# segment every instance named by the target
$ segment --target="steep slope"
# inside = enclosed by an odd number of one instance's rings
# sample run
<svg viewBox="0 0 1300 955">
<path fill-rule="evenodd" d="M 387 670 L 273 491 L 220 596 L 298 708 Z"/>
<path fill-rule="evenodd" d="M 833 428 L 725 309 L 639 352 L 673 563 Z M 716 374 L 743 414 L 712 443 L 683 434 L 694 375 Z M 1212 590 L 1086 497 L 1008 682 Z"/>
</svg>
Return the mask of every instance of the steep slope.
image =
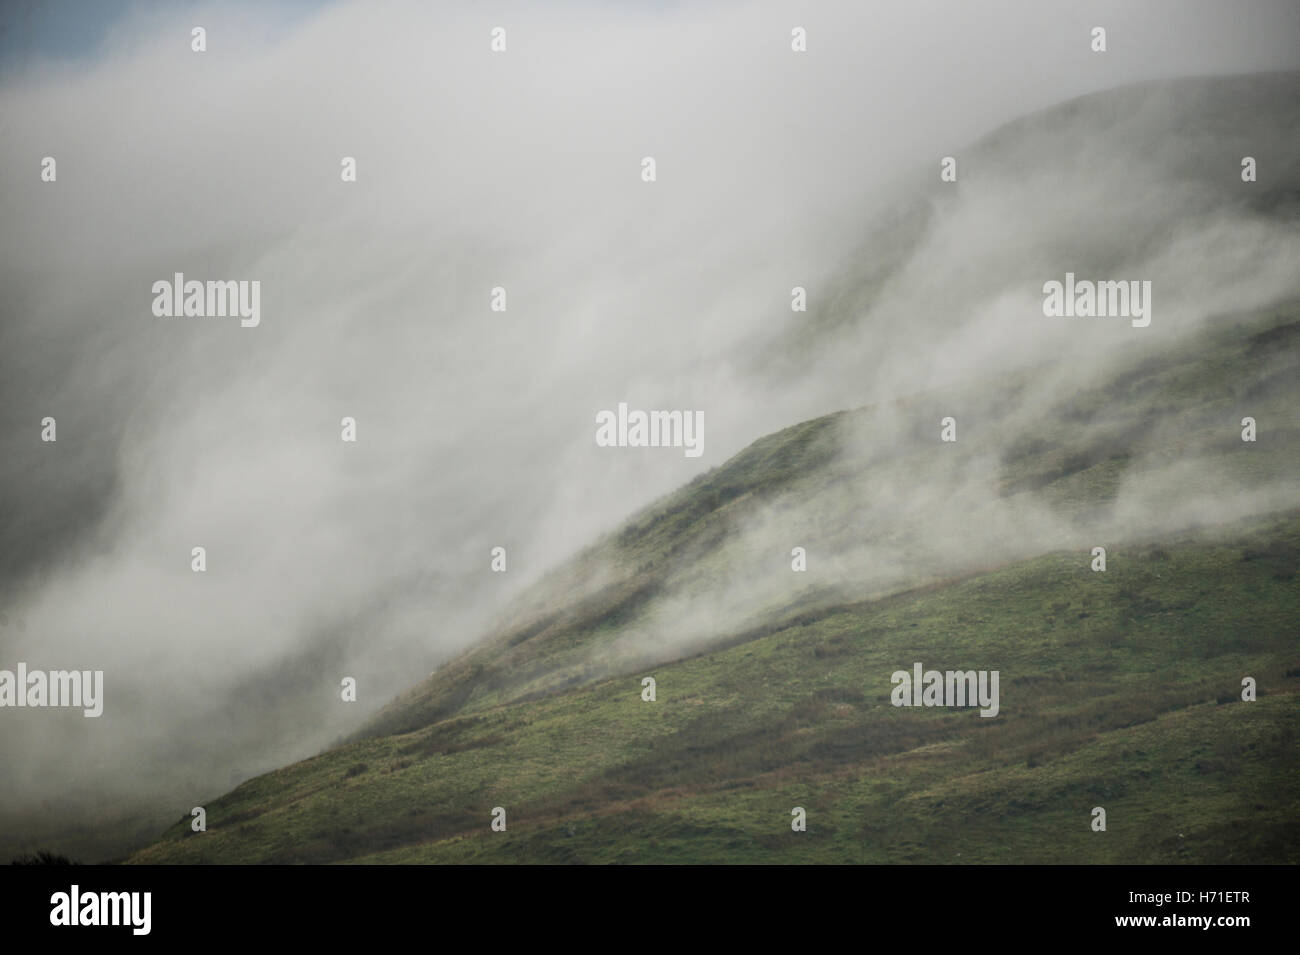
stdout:
<svg viewBox="0 0 1300 955">
<path fill-rule="evenodd" d="M 483 639 L 381 711 L 345 746 L 254 780 L 207 804 L 209 832 L 192 834 L 188 814 L 134 862 L 314 861 L 1297 861 L 1300 790 L 1294 760 L 1300 535 L 1300 320 L 1298 239 L 1300 75 L 1288 74 L 1155 84 L 1086 98 L 1009 125 L 963 155 L 961 186 L 905 204 L 863 248 L 875 251 L 767 357 L 791 375 L 803 364 L 880 399 L 775 432 L 634 516 L 526 592 Z M 1047 325 L 1033 294 L 1065 269 L 1120 278 L 1155 276 L 1162 311 L 1151 327 Z M 890 674 L 919 660 L 931 668 L 999 670 L 1003 681 L 1001 714 L 890 707 Z M 1268 157 L 1268 176 L 1243 191 L 1237 161 L 1251 152 Z M 792 807 L 809 809 L 808 833 L 790 832 Z M 1088 829 L 1093 806 L 1111 815 L 1106 834 Z M 510 814 L 506 834 L 487 828 L 495 806 Z M 1259 700 L 1239 702 L 1244 676 L 1259 681 Z M 1089 569 L 1095 546 L 1108 549 L 1106 573 Z M 658 700 L 642 702 L 641 678 L 658 680 Z M 940 423 L 951 416 L 959 439 L 942 441 Z M 1258 427 L 1257 441 L 1241 440 L 1246 417 Z"/>
<path fill-rule="evenodd" d="M 1220 322 L 1168 352 L 1117 356 L 1108 376 L 1037 406 L 1034 371 L 990 386 L 920 396 L 894 405 L 826 416 L 771 435 L 642 513 L 552 576 L 497 634 L 441 669 L 377 716 L 364 735 L 405 732 L 439 719 L 633 670 L 847 599 L 864 599 L 1063 546 L 1087 546 L 1138 526 L 1153 531 L 1300 503 L 1295 477 L 1300 451 L 1294 410 L 1300 373 L 1300 305 Z M 939 442 L 939 420 L 959 408 L 963 431 L 955 445 Z M 1241 442 L 1239 420 L 1248 413 L 1267 430 L 1256 445 Z M 790 550 L 803 545 L 810 555 L 808 574 L 791 573 Z M 710 610 L 702 625 L 695 606 Z"/>
<path fill-rule="evenodd" d="M 905 198 L 884 212 L 807 316 L 776 337 L 761 361 L 786 378 L 809 372 L 864 384 L 856 393 L 885 396 L 869 407 L 807 421 L 757 441 L 733 459 L 640 513 L 540 582 L 505 612 L 490 635 L 382 711 L 362 734 L 404 732 L 454 714 L 568 687 L 706 648 L 717 638 L 846 600 L 881 594 L 1139 527 L 1153 533 L 1300 503 L 1294 469 L 1297 287 L 1300 270 L 1300 72 L 1158 81 L 1087 96 L 1009 123 L 962 152 L 958 183 L 939 183 L 932 172 L 899 190 Z M 1070 268 L 1085 276 L 1153 276 L 1161 314 L 1151 328 L 1050 327 L 1025 294 Z M 1247 414 L 1268 423 L 1267 436 L 1241 456 L 1235 430 Z M 953 446 L 938 443 L 938 421 L 958 416 L 961 439 Z M 1242 184 L 1239 173 L 1244 154 L 1263 162 L 1257 183 Z M 798 545 L 810 555 L 807 575 L 790 573 L 791 550 Z M 972 379 L 960 353 L 982 350 Z"/>
<path fill-rule="evenodd" d="M 1086 552 L 1048 555 L 944 586 L 821 611 L 730 648 L 655 669 L 657 701 L 643 702 L 639 675 L 491 708 L 409 733 L 357 742 L 254 780 L 208 805 L 208 832 L 191 833 L 187 815 L 156 844 L 133 857 L 135 862 L 560 861 L 1296 862 L 1300 857 L 1300 771 L 1293 758 L 1297 725 L 1300 511 L 1213 531 L 1113 549 L 1107 573 L 1093 573 Z M 1001 713 L 987 720 L 970 710 L 891 707 L 891 673 L 919 661 L 936 668 L 999 669 Z M 1260 700 L 1239 702 L 1243 676 L 1258 680 Z M 791 809 L 808 810 L 808 832 L 791 832 Z M 491 813 L 498 805 L 507 811 L 507 832 L 490 831 Z M 1105 834 L 1088 828 L 1096 805 L 1109 813 Z"/>
<path fill-rule="evenodd" d="M 594 568 L 612 560 L 652 595 L 683 587 L 715 588 L 736 570 L 739 514 L 791 496 L 820 521 L 814 539 L 862 532 L 843 510 L 817 501 L 866 500 L 894 483 L 915 491 L 940 469 L 959 515 L 935 497 L 926 502 L 982 541 L 967 570 L 935 563 L 958 538 L 908 539 L 909 528 L 935 532 L 933 522 L 869 512 L 892 560 L 874 581 L 808 585 L 774 611 L 715 633 L 705 652 L 679 651 L 677 663 L 598 656 L 639 620 L 635 592 L 618 587 L 552 611 L 541 627 L 507 631 L 426 682 L 353 743 L 248 782 L 207 806 L 209 831 L 192 834 L 187 815 L 133 862 L 532 861 L 1102 861 L 1293 862 L 1300 858 L 1300 777 L 1293 759 L 1300 667 L 1300 510 L 1294 505 L 1300 306 L 1214 324 L 1170 353 L 1140 359 L 1061 406 L 1034 407 L 1035 427 L 1014 417 L 1021 381 L 962 398 L 962 417 L 1004 437 L 944 447 L 929 434 L 932 409 L 894 408 L 891 445 L 853 442 L 880 409 L 833 415 L 769 437 L 647 511 L 583 556 Z M 927 667 L 1000 671 L 1000 715 L 987 720 L 970 711 L 891 707 L 891 673 L 920 661 Z M 1071 548 L 1004 562 L 991 525 L 1041 508 L 1082 530 Z M 1240 440 L 1242 406 L 1262 423 L 1258 443 Z M 789 831 L 790 810 L 799 805 L 810 812 L 807 834 Z M 1106 573 L 1091 571 L 1091 546 L 1108 547 Z M 1290 509 L 1255 517 L 1232 516 L 1291 499 Z M 1088 828 L 1095 805 L 1110 815 L 1106 834 Z M 488 829 L 497 806 L 508 811 L 507 834 Z M 1257 702 L 1239 701 L 1246 675 L 1260 686 Z M 640 698 L 645 675 L 657 679 L 657 701 Z M 973 480 L 993 493 L 963 497 L 961 487 Z M 1148 531 L 1178 517 L 1191 529 Z M 1149 481 L 1137 512 L 1124 503 Z M 995 467 L 976 467 L 993 446 Z M 798 578 L 781 554 L 780 573 Z"/>
</svg>

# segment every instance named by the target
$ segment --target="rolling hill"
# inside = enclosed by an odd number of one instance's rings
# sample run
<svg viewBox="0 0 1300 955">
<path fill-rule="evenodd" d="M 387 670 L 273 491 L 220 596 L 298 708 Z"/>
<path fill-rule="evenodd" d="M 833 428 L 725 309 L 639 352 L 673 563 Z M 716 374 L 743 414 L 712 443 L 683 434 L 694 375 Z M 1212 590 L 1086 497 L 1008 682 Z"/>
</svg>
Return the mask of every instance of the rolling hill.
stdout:
<svg viewBox="0 0 1300 955">
<path fill-rule="evenodd" d="M 434 862 L 1295 862 L 1300 860 L 1300 771 L 1294 758 L 1300 683 L 1300 426 L 1300 307 L 1294 283 L 1300 173 L 1300 73 L 1156 82 L 1082 98 L 1008 124 L 963 153 L 956 189 L 920 181 L 872 225 L 819 308 L 774 336 L 754 360 L 780 375 L 860 376 L 872 402 L 777 430 L 643 510 L 538 581 L 470 649 L 417 682 L 337 746 L 206 801 L 207 832 L 191 832 L 189 811 L 130 863 Z M 1047 326 L 1033 295 L 1067 268 L 1086 274 L 1155 277 L 1161 312 L 1150 328 Z M 891 675 L 920 661 L 927 668 L 1000 672 L 1000 713 L 891 706 Z M 1239 160 L 1262 155 L 1260 182 L 1241 188 Z M 955 374 L 913 360 L 949 351 Z M 807 832 L 791 830 L 794 808 L 807 810 Z M 957 441 L 940 440 L 943 419 L 955 420 Z M 1091 569 L 1096 546 L 1107 549 L 1106 571 Z M 1108 814 L 1104 833 L 1090 828 L 1096 806 Z M 496 807 L 506 810 L 506 831 L 489 827 Z M 1256 681 L 1258 699 L 1242 700 L 1244 678 Z M 1241 440 L 1246 417 L 1257 425 L 1257 441 Z M 642 699 L 644 677 L 656 680 L 654 702 Z M 999 360 L 960 362 L 982 348 Z"/>
<path fill-rule="evenodd" d="M 541 585 L 544 594 L 512 624 L 396 701 L 346 746 L 250 781 L 207 805 L 208 832 L 191 833 L 188 815 L 131 862 L 755 861 L 920 862 L 1294 862 L 1300 854 L 1300 773 L 1294 761 L 1300 638 L 1300 509 L 1266 507 L 1300 463 L 1293 427 L 1300 313 L 1296 305 L 1212 324 L 1199 336 L 1036 413 L 1039 428 L 1022 428 L 1013 412 L 1026 383 L 1007 380 L 976 395 L 917 399 L 889 412 L 894 440 L 885 451 L 858 439 L 882 408 L 836 414 L 776 433 L 642 513 Z M 858 531 L 842 504 L 889 483 L 948 473 L 966 526 L 984 533 L 1011 514 L 1057 513 L 1080 546 L 1010 559 L 994 537 L 962 560 L 945 538 L 950 567 L 916 574 L 937 552 L 909 533 L 933 524 L 902 513 L 876 531 L 895 563 L 856 588 L 843 579 L 817 584 L 816 555 Z M 772 555 L 773 572 L 814 581 L 754 602 L 755 613 L 698 646 L 611 653 L 620 638 L 682 590 L 726 589 L 750 540 L 749 517 L 792 497 L 808 515 L 809 572 L 791 572 L 787 549 Z M 1175 532 L 1148 533 L 1123 504 L 1126 487 L 1165 489 L 1160 476 L 1175 470 L 1225 476 L 1218 501 L 1251 497 L 1267 514 L 1208 514 Z M 941 669 L 998 669 L 1002 679 L 1001 714 L 990 720 L 970 711 L 891 707 L 891 673 L 916 661 Z M 938 441 L 932 405 L 948 399 L 972 422 L 1011 414 L 1014 435 L 988 419 L 968 452 Z M 1243 443 L 1236 418 L 1247 404 L 1270 439 Z M 1097 529 L 1106 528 L 1107 571 L 1089 569 Z M 808 810 L 808 832 L 791 832 L 792 808 Z M 1108 812 L 1106 833 L 1088 828 L 1094 806 Z M 1241 702 L 1242 677 L 1257 680 L 1259 699 Z M 493 808 L 506 808 L 507 832 L 488 828 Z M 642 677 L 657 680 L 657 700 L 642 701 Z M 597 589 L 573 583 L 610 566 Z M 999 447 L 995 467 L 978 466 L 987 445 Z M 1151 428 L 1160 415 L 1176 415 L 1179 428 Z M 985 494 L 960 495 L 976 473 Z M 1124 415 L 1102 416 L 1122 396 Z"/>
</svg>

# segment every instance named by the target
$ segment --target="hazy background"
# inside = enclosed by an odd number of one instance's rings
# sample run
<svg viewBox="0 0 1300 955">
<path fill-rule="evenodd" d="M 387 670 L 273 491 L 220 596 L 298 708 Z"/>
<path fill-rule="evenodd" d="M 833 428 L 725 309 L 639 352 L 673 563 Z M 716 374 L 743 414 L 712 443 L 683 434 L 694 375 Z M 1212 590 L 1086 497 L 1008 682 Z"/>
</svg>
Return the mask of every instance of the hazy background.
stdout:
<svg viewBox="0 0 1300 955">
<path fill-rule="evenodd" d="M 0 714 L 0 804 L 15 812 L 147 802 L 176 817 L 232 780 L 315 752 L 479 635 L 506 602 L 545 570 L 633 511 L 775 429 L 827 412 L 911 393 L 1076 350 L 1082 337 L 1104 349 L 1183 330 L 1221 309 L 1252 307 L 1298 291 L 1295 222 L 1208 206 L 1195 231 L 1168 231 L 1200 194 L 1167 165 L 1196 147 L 1161 125 L 1159 103 L 1124 120 L 1132 151 L 1104 176 L 1110 143 L 1063 143 L 1060 156 L 1107 183 L 1063 192 L 1064 166 L 988 169 L 961 150 L 998 124 L 1080 94 L 1153 78 L 1300 67 L 1300 9 L 1293 3 L 615 3 L 369 3 L 92 6 L 5 6 L 0 54 L 0 667 L 104 669 L 106 712 L 6 710 Z M 1025 325 L 1041 307 L 1040 285 L 1079 262 L 1157 281 L 1153 327 Z M 595 413 L 618 405 L 704 411 L 704 455 L 595 448 Z M 179 271 L 188 278 L 261 280 L 262 325 L 243 329 L 236 318 L 154 318 L 150 285 Z M 905 192 L 931 217 L 921 239 L 881 228 Z M 958 156 L 962 202 L 943 196 L 937 174 L 940 156 Z M 1044 389 L 1070 389 L 1088 366 L 1077 355 Z M 790 313 L 791 286 L 808 287 L 810 313 Z M 1089 30 L 1106 26 L 1110 52 L 1090 53 Z M 508 549 L 508 573 L 489 572 L 489 549 Z M 358 679 L 359 703 L 339 701 L 341 677 Z M 340 182 L 340 157 L 357 157 L 358 182 Z M 338 440 L 343 415 L 358 419 L 358 443 Z M 207 547 L 208 573 L 190 572 L 190 548 Z M 493 26 L 507 28 L 508 52 L 488 52 Z M 58 419 L 58 443 L 39 441 L 43 416 Z M 794 25 L 808 29 L 808 53 L 789 51 Z M 189 51 L 193 25 L 207 28 L 207 53 Z M 658 183 L 640 181 L 640 158 L 657 159 Z M 494 285 L 508 289 L 508 312 L 489 310 Z M 58 160 L 58 183 L 39 181 L 45 155 Z M 889 262 L 890 282 L 857 281 Z M 1274 153 L 1295 137 L 1277 129 Z"/>
</svg>

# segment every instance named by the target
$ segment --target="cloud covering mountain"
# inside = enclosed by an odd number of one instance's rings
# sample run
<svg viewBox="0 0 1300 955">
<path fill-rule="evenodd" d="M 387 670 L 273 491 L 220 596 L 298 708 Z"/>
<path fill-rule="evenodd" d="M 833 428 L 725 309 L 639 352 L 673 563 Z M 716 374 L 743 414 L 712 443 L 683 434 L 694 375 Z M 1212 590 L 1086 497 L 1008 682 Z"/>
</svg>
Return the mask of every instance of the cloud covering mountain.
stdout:
<svg viewBox="0 0 1300 955">
<path fill-rule="evenodd" d="M 21 811 L 51 800 L 180 802 L 318 749 L 477 638 L 527 585 L 634 511 L 724 461 L 762 435 L 822 413 L 903 398 L 1056 362 L 1025 386 L 1025 409 L 1060 401 L 1132 349 L 1166 349 L 1210 319 L 1300 295 L 1294 76 L 1147 86 L 1029 117 L 967 151 L 988 129 L 1083 94 L 1152 78 L 1297 68 L 1295 8 L 1287 4 L 1110 6 L 1001 3 L 966 9 L 924 4 L 573 5 L 472 7 L 370 2 L 332 6 L 292 22 L 252 5 L 125 19 L 93 58 L 7 67 L 0 90 L 0 276 L 0 663 L 105 670 L 105 716 L 9 710 L 0 722 L 0 800 Z M 1154 281 L 1153 325 L 1054 323 L 1042 317 L 1040 284 L 1067 271 Z M 596 448 L 595 413 L 618 403 L 704 411 L 704 456 Z M 263 321 L 154 317 L 150 287 L 174 275 L 261 281 Z M 753 580 L 667 609 L 655 633 L 692 639 L 752 612 Z M 890 514 L 952 491 L 955 513 L 972 513 L 946 476 L 903 492 L 882 487 L 869 507 Z M 769 513 L 742 540 L 784 542 L 808 514 Z M 892 439 L 887 414 L 860 437 L 857 462 Z M 965 474 L 975 488 L 1006 447 L 990 443 Z M 1237 176 L 1241 155 L 1261 157 L 1253 195 Z M 1111 53 L 1087 50 L 1092 19 L 1109 28 Z M 919 550 L 954 557 L 965 543 L 934 536 Z M 337 696 L 345 674 L 361 687 L 355 712 Z M 943 155 L 958 157 L 958 183 L 937 181 Z M 1016 541 L 1031 547 L 1041 526 L 1025 513 Z M 508 549 L 508 573 L 488 572 L 490 547 Z M 489 29 L 507 26 L 508 52 L 489 53 Z M 808 28 L 809 53 L 789 51 L 793 24 Z M 809 313 L 790 312 L 790 288 L 809 289 Z M 338 440 L 343 415 L 358 420 L 356 445 Z M 206 26 L 208 52 L 190 52 L 192 25 Z M 357 158 L 358 182 L 339 181 L 343 156 Z M 658 182 L 640 181 L 641 157 L 656 157 Z M 193 546 L 207 548 L 208 572 L 190 572 Z M 44 416 L 58 419 L 58 442 L 39 440 Z M 492 287 L 508 289 L 508 311 L 489 309 Z M 56 183 L 39 180 L 43 156 L 58 160 Z M 845 548 L 844 580 L 864 565 Z"/>
</svg>

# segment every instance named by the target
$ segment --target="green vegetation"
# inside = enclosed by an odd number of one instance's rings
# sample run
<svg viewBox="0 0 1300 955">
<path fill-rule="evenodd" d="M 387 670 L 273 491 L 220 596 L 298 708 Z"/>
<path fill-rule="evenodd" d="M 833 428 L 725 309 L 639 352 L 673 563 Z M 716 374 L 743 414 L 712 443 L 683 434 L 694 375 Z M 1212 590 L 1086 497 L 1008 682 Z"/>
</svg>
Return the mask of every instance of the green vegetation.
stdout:
<svg viewBox="0 0 1300 955">
<path fill-rule="evenodd" d="M 1114 518 L 1123 490 L 1178 462 L 1224 483 L 1178 489 L 1192 495 L 1262 493 L 1295 475 L 1300 447 L 1291 428 L 1300 359 L 1300 306 L 1224 321 L 1156 357 L 1138 355 L 1095 384 L 1027 417 L 1016 412 L 1033 375 L 1009 379 L 990 392 L 920 397 L 887 410 L 906 424 L 890 443 L 863 441 L 882 409 L 835 414 L 773 434 L 643 512 L 540 583 L 500 631 L 397 701 L 346 745 L 245 783 L 207 806 L 208 832 L 192 833 L 188 814 L 129 861 L 206 863 L 429 862 L 1300 862 L 1300 766 L 1294 758 L 1300 702 L 1300 509 L 1227 520 L 1194 520 L 1180 533 L 1117 533 L 1108 540 L 1107 573 L 1093 573 L 1087 546 L 1026 556 L 891 587 L 812 587 L 787 595 L 680 659 L 597 664 L 599 652 L 676 591 L 717 586 L 742 558 L 743 528 L 762 510 L 794 499 L 828 542 L 865 533 L 842 506 L 880 487 L 938 473 L 941 488 L 984 482 L 968 519 L 1002 504 L 1075 516 L 1085 527 Z M 927 668 L 999 670 L 1001 713 L 985 720 L 973 709 L 893 708 L 890 676 L 919 660 Z M 965 446 L 937 449 L 933 434 L 910 425 L 910 412 L 933 401 L 956 405 L 1001 457 L 981 470 Z M 903 565 L 915 546 L 907 526 L 877 512 L 874 531 Z M 1258 418 L 1270 439 L 1246 446 L 1237 433 L 1243 406 Z M 792 833 L 789 812 L 807 809 L 808 831 Z M 657 678 L 657 702 L 640 698 L 645 674 Z M 1107 809 L 1107 832 L 1089 828 L 1095 805 Z M 488 828 L 496 806 L 507 809 L 507 832 Z M 1245 675 L 1258 681 L 1258 700 L 1240 700 Z"/>
<path fill-rule="evenodd" d="M 1109 526 L 1126 527 L 1114 510 L 1121 487 L 1178 466 L 1178 496 L 1154 495 L 1152 508 L 1173 507 L 1189 495 L 1228 496 L 1290 479 L 1300 470 L 1300 430 L 1292 425 L 1300 368 L 1300 302 L 1209 326 L 1205 332 L 1154 357 L 1139 354 L 1088 386 L 1027 415 L 1022 403 L 1038 369 L 999 383 L 822 417 L 762 438 L 738 455 L 628 520 L 625 525 L 540 583 L 496 634 L 445 666 L 382 712 L 365 731 L 365 736 L 409 732 L 431 722 L 584 684 L 649 662 L 601 658 L 601 651 L 629 626 L 650 619 L 667 600 L 684 595 L 721 593 L 736 573 L 767 571 L 772 586 L 748 619 L 718 632 L 715 646 L 753 637 L 808 612 L 945 579 L 1036 552 L 1026 526 L 1020 551 L 990 549 L 990 560 L 936 574 L 932 567 L 958 545 L 925 549 L 934 529 L 917 523 L 930 517 L 863 510 L 883 492 L 955 499 L 951 521 L 996 531 L 1014 514 L 1051 513 L 1094 536 Z M 743 532 L 765 513 L 797 510 L 799 543 L 815 544 L 818 555 L 851 551 L 867 540 L 887 550 L 892 568 L 856 587 L 806 585 L 792 592 L 787 562 L 757 568 Z M 942 447 L 934 435 L 943 409 L 961 408 L 965 442 Z M 1239 435 L 1243 407 L 1267 425 L 1268 440 L 1244 447 Z M 1006 449 L 993 466 L 976 456 L 988 447 Z M 771 553 L 788 554 L 789 538 L 778 536 Z"/>
<path fill-rule="evenodd" d="M 804 621 L 737 645 L 654 669 L 659 700 L 642 702 L 638 674 L 453 718 L 407 734 L 362 740 L 247 783 L 208 806 L 208 833 L 190 833 L 188 816 L 131 861 L 144 862 L 666 862 L 1284 862 L 1300 861 L 1300 768 L 1294 759 L 1300 683 L 1296 622 L 1300 617 L 1300 511 L 1221 530 L 1114 550 L 1107 574 L 1091 573 L 1085 554 L 1051 554 L 944 586 L 826 610 Z M 986 720 L 972 710 L 896 708 L 889 705 L 890 673 L 918 661 L 937 668 L 1000 669 L 1002 713 Z M 1099 804 L 1108 810 L 1108 832 L 1092 833 L 1089 812 Z M 1238 702 L 1244 674 L 1259 681 L 1258 702 Z M 493 833 L 487 825 L 494 806 L 508 810 L 508 832 Z M 808 832 L 789 831 L 793 806 L 809 810 Z"/>
<path fill-rule="evenodd" d="M 208 832 L 192 833 L 188 814 L 128 861 L 204 863 L 369 862 L 663 862 L 1220 863 L 1300 861 L 1300 766 L 1295 758 L 1300 682 L 1300 431 L 1295 418 L 1300 377 L 1300 302 L 1190 325 L 1191 316 L 1165 313 L 1140 334 L 1100 337 L 1048 364 L 802 422 L 768 436 L 634 516 L 533 586 L 483 639 L 378 713 L 354 738 L 323 754 L 254 779 L 206 805 Z M 881 218 L 805 322 L 790 322 L 763 360 L 814 374 L 825 344 L 897 290 L 899 277 L 964 190 L 1010 190 L 1035 204 L 1034 216 L 1073 213 L 1059 182 L 1085 181 L 1104 141 L 1140 140 L 1142 156 L 1105 156 L 1119 172 L 1105 180 L 1154 214 L 1089 224 L 1078 251 L 1093 272 L 1158 259 L 1181 228 L 1235 210 L 1294 220 L 1300 156 L 1290 145 L 1300 73 L 1181 81 L 1085 97 L 1007 125 L 963 153 L 961 182 L 936 193 L 932 171 Z M 927 669 L 999 670 L 1000 713 L 890 706 L 891 674 L 920 660 Z M 983 300 L 1042 276 L 1012 248 L 969 272 Z M 1246 117 L 1254 150 L 1271 157 L 1267 181 L 1224 192 L 1239 164 Z M 939 341 L 964 318 L 957 310 L 916 316 Z M 1205 203 L 1169 211 L 1172 182 Z M 790 573 L 791 545 L 808 546 L 809 573 Z M 938 420 L 959 417 L 958 443 L 937 441 Z M 1107 547 L 1107 573 L 1090 570 L 1090 547 Z M 1240 420 L 1256 418 L 1260 440 L 1241 442 Z M 807 809 L 807 832 L 790 831 L 794 806 Z M 488 828 L 496 806 L 507 809 L 507 832 Z M 657 679 L 657 701 L 640 698 L 645 675 Z M 1241 700 L 1245 676 L 1258 681 L 1258 700 Z M 1107 831 L 1090 829 L 1095 806 L 1107 810 Z"/>
</svg>

